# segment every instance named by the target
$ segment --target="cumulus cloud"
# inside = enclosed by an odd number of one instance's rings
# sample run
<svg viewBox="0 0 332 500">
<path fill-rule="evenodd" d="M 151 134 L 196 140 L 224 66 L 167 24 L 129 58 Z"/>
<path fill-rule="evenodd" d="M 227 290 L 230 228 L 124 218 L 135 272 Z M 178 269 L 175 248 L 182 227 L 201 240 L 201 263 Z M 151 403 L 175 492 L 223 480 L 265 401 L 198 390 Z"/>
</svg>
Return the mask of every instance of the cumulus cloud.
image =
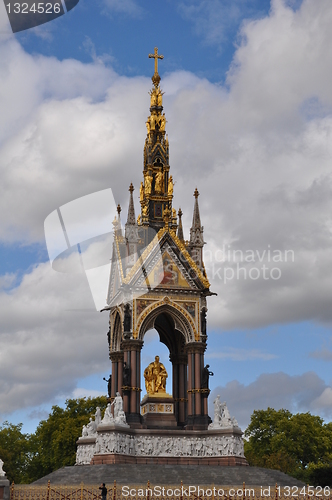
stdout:
<svg viewBox="0 0 332 500">
<path fill-rule="evenodd" d="M 313 372 L 307 372 L 301 375 L 291 376 L 283 372 L 267 374 L 260 375 L 255 381 L 248 385 L 241 384 L 236 379 L 223 386 L 216 387 L 211 393 L 210 398 L 210 414 L 213 415 L 213 401 L 219 393 L 222 401 L 226 401 L 231 414 L 238 420 L 239 424 L 243 429 L 249 424 L 251 415 L 254 410 L 262 409 L 264 410 L 271 407 L 277 410 L 282 408 L 287 409 L 293 413 L 310 411 L 313 414 L 318 414 L 327 419 L 332 419 L 332 388 L 327 386 L 324 381 Z"/>
<path fill-rule="evenodd" d="M 185 235 L 188 239 L 194 201 L 192 194 L 196 185 L 201 193 L 199 200 L 206 245 L 206 264 L 213 291 L 219 296 L 209 299 L 209 328 L 250 328 L 284 322 L 311 320 L 331 322 L 332 276 L 331 240 L 332 220 L 332 145 L 331 34 L 332 8 L 330 0 L 306 0 L 294 11 L 281 0 L 273 0 L 270 15 L 244 24 L 225 87 L 215 85 L 188 72 L 171 73 L 162 79 L 172 173 L 175 180 L 174 208 L 182 207 Z M 131 181 L 138 187 L 142 177 L 142 154 L 149 103 L 148 90 L 151 84 L 147 78 L 122 78 L 97 58 L 91 64 L 27 54 L 13 37 L 2 37 L 0 47 L 1 88 L 0 145 L 1 184 L 0 189 L 0 238 L 2 242 L 31 243 L 43 240 L 43 220 L 58 207 L 81 196 L 111 187 L 117 203 L 121 202 L 125 221 L 128 199 L 128 187 Z M 31 405 L 74 390 L 78 378 L 108 366 L 104 334 L 108 319 L 94 311 L 83 277 L 50 274 L 46 264 L 34 268 L 15 289 L 0 294 L 0 307 L 2 314 L 0 372 L 5 381 L 0 400 L 7 412 L 21 405 Z M 286 404 L 302 393 L 294 378 L 292 394 L 269 399 L 269 386 L 278 378 L 266 378 L 266 393 L 261 383 L 257 404 Z M 329 401 L 329 392 L 320 379 L 306 375 L 301 381 L 315 382 L 313 392 L 299 407 Z M 254 261 L 220 259 L 225 247 L 245 252 L 251 249 L 257 257 Z M 268 249 L 282 253 L 292 250 L 294 258 L 275 260 L 269 257 Z M 244 397 L 249 388 L 234 382 L 234 392 Z M 234 271 L 235 276 L 225 282 L 225 266 Z M 280 269 L 280 278 L 271 277 L 271 267 Z M 280 389 L 287 390 L 288 376 L 284 376 Z M 13 277 L 2 277 L 2 286 L 7 286 Z M 226 386 L 224 399 L 233 392 Z M 236 276 L 238 263 L 244 269 Z M 262 265 L 269 269 L 264 278 Z M 138 193 L 136 189 L 135 200 L 138 209 Z"/>
<path fill-rule="evenodd" d="M 108 327 L 107 313 L 96 312 L 86 279 L 81 275 L 67 275 L 55 272 L 51 269 L 50 264 L 46 263 L 34 268 L 31 273 L 25 276 L 20 285 L 9 293 L 0 293 L 1 334 L 0 373 L 1 384 L 0 413 L 9 413 L 20 408 L 37 406 L 45 402 L 53 401 L 59 396 L 71 394 L 76 388 L 77 379 L 96 373 L 109 370 L 108 352 L 106 334 Z"/>
<path fill-rule="evenodd" d="M 230 359 L 234 361 L 244 361 L 257 359 L 264 360 L 268 360 L 276 358 L 277 356 L 273 354 L 263 351 L 259 349 L 251 349 L 235 348 L 229 347 L 221 352 L 212 352 L 206 355 L 206 359 Z"/>
</svg>

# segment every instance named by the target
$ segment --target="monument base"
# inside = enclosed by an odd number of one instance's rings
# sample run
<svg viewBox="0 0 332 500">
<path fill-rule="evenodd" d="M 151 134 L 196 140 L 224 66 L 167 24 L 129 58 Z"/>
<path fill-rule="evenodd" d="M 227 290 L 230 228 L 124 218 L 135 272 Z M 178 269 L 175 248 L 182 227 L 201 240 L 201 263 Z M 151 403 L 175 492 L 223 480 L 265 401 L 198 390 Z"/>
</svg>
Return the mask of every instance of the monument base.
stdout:
<svg viewBox="0 0 332 500">
<path fill-rule="evenodd" d="M 141 411 L 143 428 L 155 429 L 159 428 L 170 429 L 177 427 L 177 423 L 174 412 L 174 401 L 173 397 L 166 393 L 161 395 L 157 394 L 151 395 L 145 395 L 141 403 Z"/>
<path fill-rule="evenodd" d="M 121 464 L 150 464 L 191 465 L 216 465 L 225 466 L 248 465 L 244 455 L 242 432 L 240 428 L 236 427 L 215 430 L 195 431 L 174 429 L 168 430 L 162 429 L 135 429 L 113 425 L 98 425 L 95 436 L 84 437 L 78 438 L 77 445 L 76 465 Z"/>
</svg>

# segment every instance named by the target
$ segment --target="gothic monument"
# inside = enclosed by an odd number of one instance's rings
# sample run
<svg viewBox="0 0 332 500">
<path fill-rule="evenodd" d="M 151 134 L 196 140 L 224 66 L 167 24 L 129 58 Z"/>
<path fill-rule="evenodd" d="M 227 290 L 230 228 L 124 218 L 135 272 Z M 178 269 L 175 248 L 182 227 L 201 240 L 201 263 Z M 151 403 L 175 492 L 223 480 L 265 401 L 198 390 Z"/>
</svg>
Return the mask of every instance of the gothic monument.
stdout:
<svg viewBox="0 0 332 500">
<path fill-rule="evenodd" d="M 209 366 L 204 364 L 204 354 L 207 344 L 207 297 L 212 294 L 203 261 L 203 229 L 200 218 L 197 188 L 194 193 L 194 209 L 189 241 L 185 241 L 181 218 L 183 212 L 172 207 L 174 184 L 169 165 L 169 143 L 166 131 L 166 118 L 163 112 L 163 98 L 158 71 L 158 60 L 163 58 L 155 47 L 154 54 L 148 55 L 156 61 L 150 94 L 150 114 L 146 122 L 147 136 L 145 141 L 143 177 L 139 191 L 141 210 L 136 219 L 133 196 L 134 186 L 130 185 L 128 216 L 123 232 L 120 221 L 120 206 L 114 221 L 114 242 L 108 296 L 109 326 L 108 340 L 112 371 L 109 381 L 109 404 L 102 419 L 97 409 L 96 418 L 83 428 L 82 436 L 78 441 L 77 464 L 128 463 L 247 465 L 244 455 L 242 433 L 235 419 L 230 417 L 225 403 L 221 403 L 218 396 L 215 401 L 214 422 L 208 417 Z M 141 379 L 141 353 L 145 333 L 153 328 L 158 332 L 160 341 L 168 347 L 172 366 L 172 389 L 166 392 L 167 372 L 157 355 L 144 370 L 145 386 Z M 141 401 L 141 392 L 145 389 L 146 393 Z"/>
</svg>

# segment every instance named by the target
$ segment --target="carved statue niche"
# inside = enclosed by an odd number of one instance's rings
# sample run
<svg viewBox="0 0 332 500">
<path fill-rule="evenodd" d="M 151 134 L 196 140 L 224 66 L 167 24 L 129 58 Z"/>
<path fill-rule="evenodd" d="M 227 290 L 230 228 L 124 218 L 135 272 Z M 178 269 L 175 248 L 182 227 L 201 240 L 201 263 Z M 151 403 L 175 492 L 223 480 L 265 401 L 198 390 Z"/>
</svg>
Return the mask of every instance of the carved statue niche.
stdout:
<svg viewBox="0 0 332 500">
<path fill-rule="evenodd" d="M 163 173 L 162 171 L 158 171 L 155 176 L 155 191 L 158 193 L 162 193 L 163 191 Z"/>
<path fill-rule="evenodd" d="M 209 370 L 210 365 L 207 364 L 203 369 L 202 371 L 201 378 L 201 387 L 204 389 L 208 389 L 209 387 L 209 377 L 214 375 L 214 373 Z"/>
<path fill-rule="evenodd" d="M 206 328 L 207 324 L 206 317 L 207 313 L 205 308 L 203 308 L 201 312 L 201 334 L 206 337 Z"/>
<path fill-rule="evenodd" d="M 124 308 L 124 322 L 123 320 L 124 333 L 127 333 L 131 331 L 131 317 L 130 308 L 129 304 L 126 304 Z"/>
</svg>

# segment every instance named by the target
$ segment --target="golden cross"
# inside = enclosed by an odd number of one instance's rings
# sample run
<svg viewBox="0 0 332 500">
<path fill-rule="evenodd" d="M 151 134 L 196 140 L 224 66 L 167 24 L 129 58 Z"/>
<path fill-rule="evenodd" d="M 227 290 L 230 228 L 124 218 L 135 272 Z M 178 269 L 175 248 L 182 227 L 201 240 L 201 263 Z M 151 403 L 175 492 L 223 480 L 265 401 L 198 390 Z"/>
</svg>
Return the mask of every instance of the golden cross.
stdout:
<svg viewBox="0 0 332 500">
<path fill-rule="evenodd" d="M 148 58 L 154 58 L 155 60 L 155 74 L 158 74 L 158 59 L 162 59 L 165 57 L 162 55 L 158 55 L 158 49 L 156 46 L 154 49 L 154 54 L 149 54 Z"/>
</svg>

